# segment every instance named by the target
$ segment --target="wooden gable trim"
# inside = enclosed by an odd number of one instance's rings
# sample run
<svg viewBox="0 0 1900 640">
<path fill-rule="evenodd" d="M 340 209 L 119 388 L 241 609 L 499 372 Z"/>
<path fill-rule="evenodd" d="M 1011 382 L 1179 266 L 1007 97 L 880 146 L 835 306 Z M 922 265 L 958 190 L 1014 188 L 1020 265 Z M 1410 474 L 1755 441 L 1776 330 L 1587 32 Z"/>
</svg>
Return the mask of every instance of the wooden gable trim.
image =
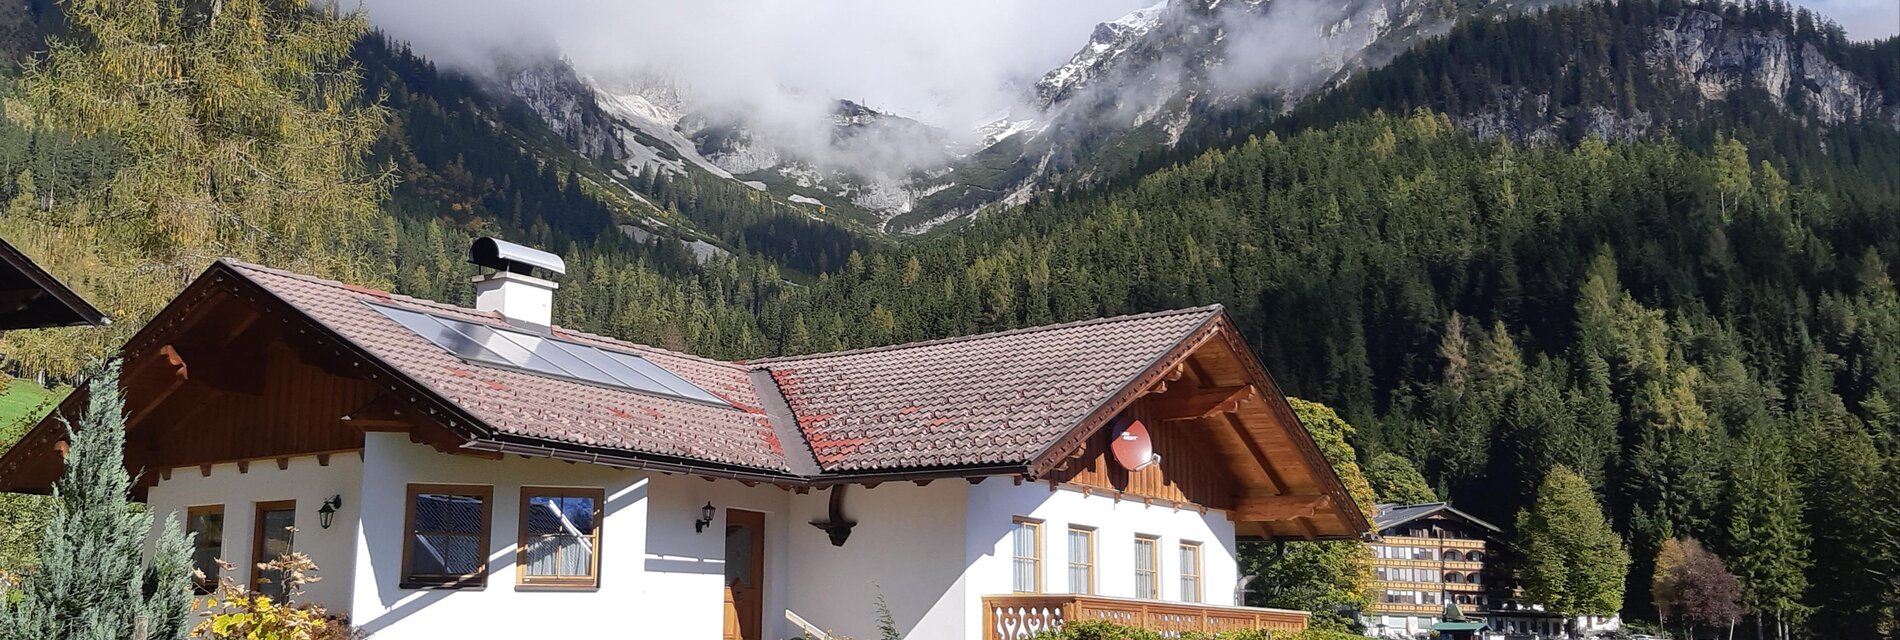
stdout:
<svg viewBox="0 0 1900 640">
<path fill-rule="evenodd" d="M 1157 401 L 1153 411 L 1158 421 L 1180 421 L 1193 420 L 1219 413 L 1232 412 L 1242 402 L 1257 395 L 1257 388 L 1250 384 L 1236 386 L 1204 388 L 1185 393 L 1171 393 Z"/>
<path fill-rule="evenodd" d="M 1252 351 L 1241 340 L 1237 333 L 1230 329 L 1219 333 L 1228 349 L 1246 370 L 1249 378 L 1262 388 L 1263 393 L 1261 399 L 1280 424 L 1289 426 L 1287 436 L 1299 450 L 1308 468 L 1313 469 L 1323 488 L 1322 493 L 1328 495 L 1340 520 L 1352 531 L 1355 538 L 1362 538 L 1371 532 L 1371 524 L 1301 422 L 1294 413 L 1284 394 Z M 1309 518 L 1297 519 L 1303 534 L 1310 538 L 1318 537 Z M 1229 322 L 1224 315 L 1219 320 L 1224 326 Z"/>
<path fill-rule="evenodd" d="M 215 263 L 128 341 L 119 354 L 125 365 L 120 381 L 156 381 L 159 375 L 169 376 L 152 398 L 137 398 L 127 422 L 128 435 L 138 434 L 143 423 L 184 423 L 219 393 L 253 394 L 262 392 L 261 358 L 250 364 L 222 354 L 244 348 L 260 348 L 281 339 L 298 361 L 342 378 L 358 379 L 385 391 L 427 434 L 412 434 L 412 440 L 429 443 L 444 451 L 492 457 L 496 454 L 468 451 L 461 446 L 469 441 L 462 429 L 480 426 L 431 392 L 410 382 L 380 362 L 223 262 Z M 75 420 L 82 414 L 88 394 L 83 384 L 0 458 L 0 491 L 46 492 L 43 478 L 28 479 L 20 476 L 31 468 L 46 469 L 45 454 L 67 438 L 63 420 Z M 217 338 L 192 334 L 217 311 L 232 311 L 230 304 L 245 308 L 245 316 L 227 325 Z M 263 459 L 316 452 L 281 451 Z M 149 473 L 140 484 L 148 486 L 160 478 Z M 240 462 L 234 459 L 210 462 Z"/>
<path fill-rule="evenodd" d="M 5 313 L 0 313 L 0 330 L 23 329 L 80 325 L 106 326 L 111 324 L 110 318 L 12 244 L 0 238 L 0 263 L 8 267 L 19 280 L 24 280 L 31 288 L 0 291 L 0 298 L 4 298 Z M 35 310 L 36 303 L 48 299 L 58 304 L 60 308 Z"/>
<path fill-rule="evenodd" d="M 1040 479 L 1054 470 L 1079 447 L 1084 446 L 1088 437 L 1105 426 L 1136 400 L 1150 392 L 1159 382 L 1180 377 L 1179 364 L 1218 332 L 1224 312 L 1215 312 L 1207 320 L 1184 335 L 1173 348 L 1156 358 L 1150 365 L 1102 403 L 1060 439 L 1046 448 L 1030 463 L 1028 475 L 1030 479 Z"/>
<path fill-rule="evenodd" d="M 1119 405 L 1111 419 L 1141 407 L 1138 417 L 1148 422 L 1151 429 L 1225 430 L 1224 442 L 1244 448 L 1229 453 L 1228 463 L 1258 469 L 1244 472 L 1231 500 L 1202 505 L 1229 510 L 1231 519 L 1259 529 L 1269 536 L 1286 535 L 1304 539 L 1361 537 L 1370 526 L 1271 379 L 1240 340 L 1225 314 L 1218 314 L 1138 379 L 1150 382 L 1134 399 Z M 1039 468 L 1031 478 L 1085 485 L 1093 493 L 1167 502 L 1179 501 L 1179 495 L 1151 495 L 1103 486 L 1093 468 L 1113 464 L 1093 459 L 1105 454 L 1090 447 L 1109 421 L 1103 420 L 1077 445 L 1053 453 L 1053 467 Z M 1225 379 L 1217 381 L 1199 358 L 1221 358 Z M 1289 479 L 1290 463 L 1302 465 L 1301 473 Z M 1269 433 L 1284 434 L 1284 440 L 1275 435 L 1271 444 L 1262 440 Z"/>
</svg>

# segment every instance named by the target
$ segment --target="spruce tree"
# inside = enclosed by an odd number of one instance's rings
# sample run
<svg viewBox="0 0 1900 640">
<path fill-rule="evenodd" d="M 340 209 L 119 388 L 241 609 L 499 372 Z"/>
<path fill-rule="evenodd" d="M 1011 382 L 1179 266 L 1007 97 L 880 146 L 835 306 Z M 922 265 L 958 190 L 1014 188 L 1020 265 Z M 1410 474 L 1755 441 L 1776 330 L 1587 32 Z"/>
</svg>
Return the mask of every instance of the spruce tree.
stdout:
<svg viewBox="0 0 1900 640">
<path fill-rule="evenodd" d="M 1621 607 L 1629 558 L 1620 540 L 1610 527 L 1586 480 L 1562 465 L 1553 467 L 1540 487 L 1534 507 L 1519 513 L 1517 525 L 1522 566 L 1519 573 L 1525 599 L 1569 618 L 1569 632 L 1575 636 L 1574 617 L 1584 615 L 1611 615 Z"/>
<path fill-rule="evenodd" d="M 1787 634 L 1780 626 L 1802 619 L 1807 609 L 1801 602 L 1806 583 L 1808 533 L 1801 517 L 1801 502 L 1790 472 L 1789 456 L 1779 434 L 1758 421 L 1745 431 L 1730 482 L 1730 515 L 1727 529 L 1734 571 L 1743 584 L 1743 604 L 1756 615 L 1758 636 L 1766 618 L 1772 616 L 1781 637 Z"/>
<path fill-rule="evenodd" d="M 116 363 L 95 378 L 87 408 L 76 429 L 70 427 L 64 474 L 53 486 L 55 509 L 40 550 L 41 567 L 21 584 L 19 602 L 0 604 L 0 640 L 128 640 L 141 630 L 145 640 L 177 640 L 186 636 L 191 602 L 191 565 L 189 545 L 175 516 L 168 518 L 149 567 L 142 563 L 144 538 L 152 529 L 152 516 L 130 502 L 133 480 L 124 468 L 125 426 L 124 404 Z"/>
</svg>

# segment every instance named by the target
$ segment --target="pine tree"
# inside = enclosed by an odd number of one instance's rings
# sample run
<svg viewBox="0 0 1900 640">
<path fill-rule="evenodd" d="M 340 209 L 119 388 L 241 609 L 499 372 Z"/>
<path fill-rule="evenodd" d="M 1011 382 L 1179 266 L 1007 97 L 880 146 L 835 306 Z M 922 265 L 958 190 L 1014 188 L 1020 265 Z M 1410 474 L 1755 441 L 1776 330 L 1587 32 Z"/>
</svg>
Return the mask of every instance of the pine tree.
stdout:
<svg viewBox="0 0 1900 640">
<path fill-rule="evenodd" d="M 1787 634 L 1782 625 L 1800 621 L 1808 609 L 1800 602 L 1807 585 L 1805 574 L 1808 563 L 1808 535 L 1801 517 L 1802 507 L 1796 486 L 1790 474 L 1790 459 L 1780 434 L 1759 422 L 1749 425 L 1742 439 L 1730 481 L 1728 539 L 1734 569 L 1743 584 L 1744 605 L 1756 615 L 1758 636 L 1764 620 L 1773 615 L 1779 637 Z"/>
<path fill-rule="evenodd" d="M 46 529 L 39 570 L 23 582 L 18 603 L 0 603 L 0 640 L 127 640 L 140 628 L 149 640 L 173 640 L 185 637 L 191 602 L 190 546 L 175 515 L 168 518 L 149 567 L 142 564 L 144 538 L 152 529 L 152 516 L 131 503 L 132 479 L 124 468 L 125 414 L 116 363 L 96 378 L 85 414 L 71 433 L 63 477 L 54 484 L 55 512 Z"/>
<path fill-rule="evenodd" d="M 1525 600 L 1544 605 L 1549 610 L 1572 618 L 1570 633 L 1575 637 L 1574 617 L 1582 615 L 1610 615 L 1621 608 L 1629 557 L 1619 537 L 1612 531 L 1586 480 L 1564 466 L 1553 467 L 1540 487 L 1534 506 L 1518 515 L 1518 550 L 1523 560 L 1519 573 Z"/>
</svg>

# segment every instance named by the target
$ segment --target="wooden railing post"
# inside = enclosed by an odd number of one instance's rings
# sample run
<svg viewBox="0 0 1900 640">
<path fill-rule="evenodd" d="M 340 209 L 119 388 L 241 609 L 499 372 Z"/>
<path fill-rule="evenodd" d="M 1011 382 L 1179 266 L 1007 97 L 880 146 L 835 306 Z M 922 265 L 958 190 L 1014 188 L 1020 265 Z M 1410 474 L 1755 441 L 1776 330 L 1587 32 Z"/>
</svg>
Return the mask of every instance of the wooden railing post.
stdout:
<svg viewBox="0 0 1900 640">
<path fill-rule="evenodd" d="M 985 640 L 999 640 L 996 636 L 995 606 L 989 597 L 981 598 L 983 632 L 981 637 Z"/>
</svg>

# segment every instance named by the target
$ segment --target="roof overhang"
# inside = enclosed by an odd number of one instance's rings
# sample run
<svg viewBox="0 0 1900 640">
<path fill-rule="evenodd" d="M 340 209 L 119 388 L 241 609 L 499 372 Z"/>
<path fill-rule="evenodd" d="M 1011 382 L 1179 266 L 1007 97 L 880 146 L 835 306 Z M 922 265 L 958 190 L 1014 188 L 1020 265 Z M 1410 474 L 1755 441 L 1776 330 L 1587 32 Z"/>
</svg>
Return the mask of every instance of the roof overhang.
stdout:
<svg viewBox="0 0 1900 640">
<path fill-rule="evenodd" d="M 110 321 L 103 313 L 12 245 L 0 239 L 0 330 L 4 330 L 82 325 L 106 326 Z"/>
<path fill-rule="evenodd" d="M 1047 475 L 1082 449 L 1088 439 L 1143 397 L 1150 397 L 1183 414 L 1176 417 L 1214 433 L 1234 451 L 1245 494 L 1228 515 L 1239 525 L 1239 536 L 1257 539 L 1362 539 L 1371 532 L 1369 521 L 1272 380 L 1222 310 L 1161 355 L 1029 465 L 1031 479 Z"/>
</svg>

